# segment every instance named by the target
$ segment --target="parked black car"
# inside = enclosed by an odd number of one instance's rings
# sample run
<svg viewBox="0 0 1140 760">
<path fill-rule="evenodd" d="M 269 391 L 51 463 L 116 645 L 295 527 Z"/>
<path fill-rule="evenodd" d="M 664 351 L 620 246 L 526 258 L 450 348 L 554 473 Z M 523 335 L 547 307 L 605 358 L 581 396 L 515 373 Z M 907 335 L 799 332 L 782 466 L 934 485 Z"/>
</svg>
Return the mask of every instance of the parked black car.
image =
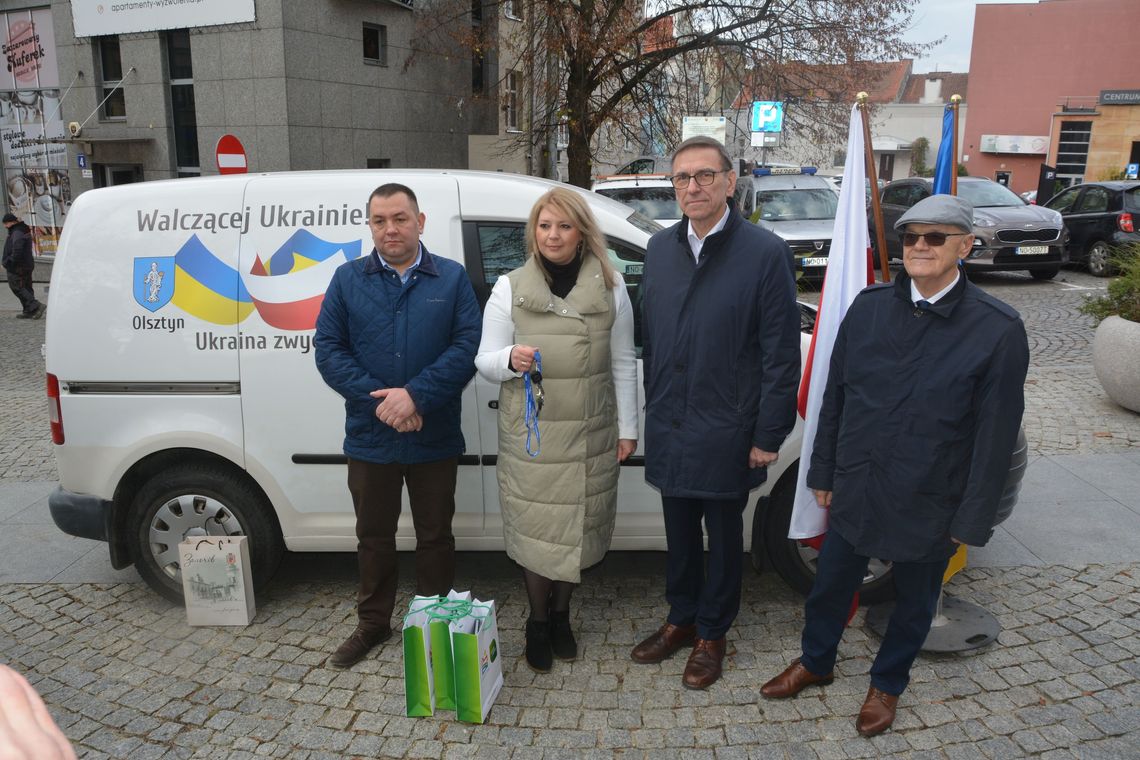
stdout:
<svg viewBox="0 0 1140 760">
<path fill-rule="evenodd" d="M 1085 183 L 1068 188 L 1047 201 L 1043 206 L 1060 212 L 1070 235 L 1068 250 L 1070 262 L 1085 264 L 1093 275 L 1103 277 L 1112 274 L 1110 260 L 1112 248 L 1126 244 L 1140 242 L 1140 181 L 1110 181 Z"/>
<path fill-rule="evenodd" d="M 1066 233 L 1061 215 L 1056 211 L 1028 204 L 1003 185 L 982 177 L 959 177 L 958 194 L 974 206 L 974 246 L 964 263 L 967 271 L 1028 271 L 1034 279 L 1051 279 L 1068 260 L 1065 244 Z M 932 194 L 932 179 L 915 177 L 891 182 L 884 189 L 881 196 L 887 249 L 890 258 L 902 259 L 902 246 L 893 225 L 903 213 L 920 200 Z M 874 223 L 871 219 L 871 238 L 875 240 Z"/>
</svg>

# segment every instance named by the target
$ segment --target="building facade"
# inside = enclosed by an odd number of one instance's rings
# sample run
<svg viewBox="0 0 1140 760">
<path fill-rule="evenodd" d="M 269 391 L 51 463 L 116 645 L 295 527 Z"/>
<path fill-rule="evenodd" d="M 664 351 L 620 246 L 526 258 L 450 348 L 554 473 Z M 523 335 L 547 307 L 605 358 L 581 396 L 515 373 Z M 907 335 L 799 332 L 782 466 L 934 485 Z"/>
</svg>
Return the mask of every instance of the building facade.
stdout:
<svg viewBox="0 0 1140 760">
<path fill-rule="evenodd" d="M 155 7 L 142 3 L 110 3 L 105 0 L 53 0 L 36 5 L 26 0 L 0 0 L 10 75 L 0 82 L 0 124 L 7 207 L 35 227 L 41 254 L 50 254 L 72 199 L 85 189 L 128 182 L 218 173 L 215 149 L 222 135 L 236 135 L 244 148 L 246 166 L 250 172 L 345 168 L 424 167 L 467 168 L 471 163 L 469 136 L 499 132 L 499 81 L 494 63 L 442 45 L 420 45 L 427 25 L 436 36 L 460 38 L 468 25 L 489 24 L 492 37 L 497 31 L 498 12 L 476 8 L 453 19 L 426 19 L 412 9 L 412 0 L 214 0 Z"/>
<path fill-rule="evenodd" d="M 1140 27 L 1140 3 L 1135 0 L 1044 0 L 1035 4 L 979 5 L 976 10 L 970 69 L 971 112 L 961 156 L 970 173 L 1004 182 L 1017 192 L 1037 189 L 1042 162 L 1055 167 L 1061 185 L 1118 177 L 1129 163 L 1140 162 L 1140 72 L 1135 51 L 1136 30 Z"/>
</svg>

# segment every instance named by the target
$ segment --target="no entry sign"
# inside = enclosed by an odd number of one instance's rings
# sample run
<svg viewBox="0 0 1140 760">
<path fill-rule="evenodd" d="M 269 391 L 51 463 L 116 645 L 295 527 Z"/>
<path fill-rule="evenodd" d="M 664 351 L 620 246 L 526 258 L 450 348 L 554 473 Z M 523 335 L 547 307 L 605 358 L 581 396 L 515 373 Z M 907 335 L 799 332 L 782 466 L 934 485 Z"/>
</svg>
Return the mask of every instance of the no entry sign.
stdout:
<svg viewBox="0 0 1140 760">
<path fill-rule="evenodd" d="M 235 135 L 225 134 L 218 141 L 216 148 L 216 160 L 219 174 L 231 174 L 246 173 L 248 169 L 247 158 L 243 145 Z"/>
</svg>

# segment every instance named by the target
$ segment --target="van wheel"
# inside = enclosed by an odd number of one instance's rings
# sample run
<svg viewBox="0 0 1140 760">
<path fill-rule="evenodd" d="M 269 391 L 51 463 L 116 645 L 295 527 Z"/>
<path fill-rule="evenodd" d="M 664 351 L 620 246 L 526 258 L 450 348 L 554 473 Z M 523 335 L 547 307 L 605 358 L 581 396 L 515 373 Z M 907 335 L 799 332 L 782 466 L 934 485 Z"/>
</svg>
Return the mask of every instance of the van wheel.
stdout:
<svg viewBox="0 0 1140 760">
<path fill-rule="evenodd" d="M 810 591 L 816 575 L 818 552 L 787 537 L 794 501 L 798 465 L 789 468 L 773 491 L 764 532 L 765 550 L 774 569 L 793 589 L 806 596 Z M 866 605 L 874 604 L 894 599 L 894 592 L 890 562 L 872 558 L 860 589 L 860 603 Z"/>
<path fill-rule="evenodd" d="M 156 591 L 171 601 L 182 604 L 183 594 L 178 545 L 184 538 L 196 536 L 248 536 L 252 578 L 256 589 L 264 587 L 275 573 L 284 552 L 283 540 L 267 499 L 252 483 L 242 477 L 204 465 L 187 465 L 159 473 L 146 482 L 136 495 L 131 510 L 131 554 L 140 576 Z"/>
<path fill-rule="evenodd" d="M 1034 280 L 1051 280 L 1057 275 L 1060 269 L 1058 266 L 1054 268 L 1029 270 L 1029 273 Z"/>
</svg>

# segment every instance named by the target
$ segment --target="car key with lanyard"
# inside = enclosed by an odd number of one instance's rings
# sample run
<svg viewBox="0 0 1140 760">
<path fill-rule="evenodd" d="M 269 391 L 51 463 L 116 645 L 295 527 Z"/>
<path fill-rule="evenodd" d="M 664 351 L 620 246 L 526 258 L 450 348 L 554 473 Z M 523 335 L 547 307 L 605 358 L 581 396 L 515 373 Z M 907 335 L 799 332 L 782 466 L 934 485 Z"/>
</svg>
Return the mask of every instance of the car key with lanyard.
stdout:
<svg viewBox="0 0 1140 760">
<path fill-rule="evenodd" d="M 525 422 L 527 431 L 526 450 L 531 458 L 537 457 L 540 450 L 540 437 L 538 423 L 538 417 L 543 405 L 545 396 L 542 384 L 542 366 L 540 353 L 537 349 L 534 353 L 534 369 L 523 374 L 525 394 Z M 532 449 L 532 435 L 534 448 Z"/>
</svg>

